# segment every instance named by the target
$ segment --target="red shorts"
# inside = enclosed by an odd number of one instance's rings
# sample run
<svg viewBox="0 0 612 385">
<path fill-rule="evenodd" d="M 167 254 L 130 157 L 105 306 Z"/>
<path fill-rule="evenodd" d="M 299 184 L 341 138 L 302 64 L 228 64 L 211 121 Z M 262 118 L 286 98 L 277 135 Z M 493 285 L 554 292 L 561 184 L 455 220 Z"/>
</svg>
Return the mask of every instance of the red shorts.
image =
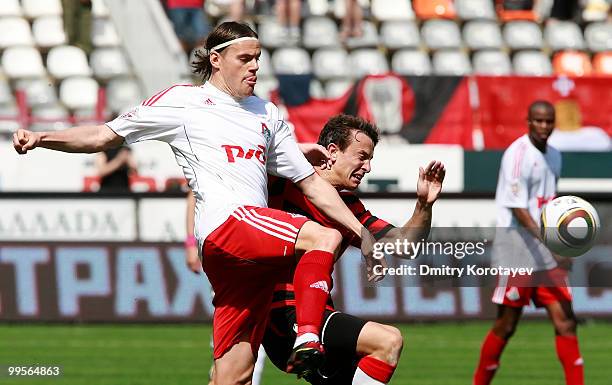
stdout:
<svg viewBox="0 0 612 385">
<path fill-rule="evenodd" d="M 513 307 L 521 307 L 529 305 L 531 300 L 536 307 L 542 307 L 555 302 L 568 302 L 572 301 L 571 290 L 567 284 L 567 271 L 559 268 L 538 272 L 531 279 L 538 284 L 532 286 L 528 286 L 528 282 L 525 282 L 525 278 L 520 278 L 514 279 L 510 277 L 499 278 L 498 285 L 494 291 L 491 302 L 501 305 Z"/>
<path fill-rule="evenodd" d="M 239 208 L 220 226 L 207 237 L 203 246 L 203 268 L 215 293 L 213 301 L 215 308 L 213 319 L 213 332 L 214 358 L 218 359 L 245 336 L 250 341 L 253 353 L 256 354 L 264 334 L 273 294 L 275 283 L 287 281 L 295 264 L 295 245 L 300 228 L 309 220 L 305 217 L 273 209 L 244 206 Z"/>
</svg>

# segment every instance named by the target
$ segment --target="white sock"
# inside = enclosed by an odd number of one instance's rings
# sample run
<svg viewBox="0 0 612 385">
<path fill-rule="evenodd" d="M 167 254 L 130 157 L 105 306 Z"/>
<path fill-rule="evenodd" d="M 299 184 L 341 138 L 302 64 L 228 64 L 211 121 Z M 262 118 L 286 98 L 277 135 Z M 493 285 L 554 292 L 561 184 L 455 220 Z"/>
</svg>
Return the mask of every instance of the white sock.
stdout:
<svg viewBox="0 0 612 385">
<path fill-rule="evenodd" d="M 319 337 L 316 334 L 312 333 L 304 333 L 296 338 L 294 345 L 294 348 L 306 342 L 314 341 L 317 342 L 319 341 Z"/>
<path fill-rule="evenodd" d="M 258 353 L 258 357 L 254 367 L 254 370 L 252 378 L 252 385 L 259 385 L 261 380 L 262 373 L 263 373 L 266 355 L 263 345 L 260 345 L 260 347 Z"/>
<path fill-rule="evenodd" d="M 369 376 L 358 367 L 353 378 L 352 384 L 355 385 L 385 385 L 385 384 L 379 381 L 374 379 Z"/>
</svg>

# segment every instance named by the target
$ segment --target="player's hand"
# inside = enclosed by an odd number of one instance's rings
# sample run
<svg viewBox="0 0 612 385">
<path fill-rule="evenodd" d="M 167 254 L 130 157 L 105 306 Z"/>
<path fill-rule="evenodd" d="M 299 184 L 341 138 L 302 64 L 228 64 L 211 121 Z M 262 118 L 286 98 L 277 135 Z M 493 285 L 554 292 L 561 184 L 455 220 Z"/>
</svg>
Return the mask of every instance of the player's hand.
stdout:
<svg viewBox="0 0 612 385">
<path fill-rule="evenodd" d="M 383 254 L 381 259 L 374 252 L 374 244 L 377 242 L 371 233 L 364 228 L 361 237 L 362 241 L 361 246 L 361 251 L 365 261 L 368 282 L 376 282 L 381 281 L 385 276 L 383 268 L 389 267 Z M 379 268 L 375 268 L 376 266 L 380 266 Z"/>
<path fill-rule="evenodd" d="M 419 175 L 417 185 L 417 198 L 421 204 L 431 205 L 437 200 L 441 191 L 445 175 L 445 167 L 443 163 L 439 161 L 432 161 L 424 168 L 419 166 Z"/>
<path fill-rule="evenodd" d="M 198 254 L 197 246 L 189 246 L 185 247 L 186 257 L 186 264 L 189 269 L 198 275 L 202 270 L 202 266 Z"/>
<path fill-rule="evenodd" d="M 299 143 L 298 145 L 301 151 L 304 155 L 311 165 L 320 167 L 323 169 L 327 169 L 331 168 L 331 156 L 327 149 L 323 146 L 315 143 Z"/>
<path fill-rule="evenodd" d="M 25 154 L 29 151 L 37 147 L 40 142 L 40 134 L 30 131 L 22 129 L 18 129 L 13 135 L 13 145 L 15 150 L 20 154 Z"/>
</svg>

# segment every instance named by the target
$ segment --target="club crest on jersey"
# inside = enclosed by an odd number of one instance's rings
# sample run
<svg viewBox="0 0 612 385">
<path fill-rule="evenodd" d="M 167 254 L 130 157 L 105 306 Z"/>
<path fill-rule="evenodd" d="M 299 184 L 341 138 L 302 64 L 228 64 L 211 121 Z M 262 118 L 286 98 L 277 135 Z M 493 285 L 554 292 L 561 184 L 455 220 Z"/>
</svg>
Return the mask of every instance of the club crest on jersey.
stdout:
<svg viewBox="0 0 612 385">
<path fill-rule="evenodd" d="M 261 132 L 267 144 L 268 143 L 271 141 L 271 133 L 269 129 L 266 124 L 262 122 L 261 125 Z"/>
</svg>

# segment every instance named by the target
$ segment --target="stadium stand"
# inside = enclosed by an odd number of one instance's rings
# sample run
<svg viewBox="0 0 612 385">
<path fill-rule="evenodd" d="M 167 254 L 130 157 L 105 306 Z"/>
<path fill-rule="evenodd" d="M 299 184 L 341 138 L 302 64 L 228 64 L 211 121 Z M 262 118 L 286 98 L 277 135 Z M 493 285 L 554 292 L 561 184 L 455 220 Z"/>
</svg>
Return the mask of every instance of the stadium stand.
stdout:
<svg viewBox="0 0 612 385">
<path fill-rule="evenodd" d="M 537 19 L 533 10 L 510 11 L 501 8 L 501 1 L 481 0 L 358 0 L 364 15 L 361 36 L 341 40 L 339 30 L 345 10 L 345 1 L 308 0 L 304 3 L 300 42 L 288 40 L 273 13 L 273 7 L 246 3 L 245 18 L 258 32 L 263 46 L 260 65 L 257 93 L 270 98 L 278 85 L 276 75 L 312 73 L 311 96 L 336 98 L 344 94 L 359 77 L 368 74 L 382 74 L 391 71 L 407 76 L 451 75 L 524 76 L 566 75 L 570 76 L 611 75 L 612 23 L 600 17 L 548 22 L 546 5 L 539 5 Z M 120 113 L 143 99 L 143 79 L 134 64 L 120 31 L 114 23 L 106 0 L 92 0 L 92 44 L 94 49 L 89 56 L 79 48 L 67 45 L 67 37 L 63 26 L 61 0 L 1 0 L 0 8 L 0 131 L 7 132 L 7 125 L 14 127 L 15 122 L 35 123 L 34 111 L 42 106 L 61 106 L 69 113 L 68 120 L 74 120 L 76 114 L 90 115 L 101 105 L 103 120 Z M 210 16 L 215 23 L 224 20 L 226 9 L 217 1 L 209 1 L 204 9 L 218 9 Z M 71 97 L 69 93 L 74 83 L 86 85 L 85 96 Z M 192 79 L 185 68 L 187 82 Z"/>
</svg>

